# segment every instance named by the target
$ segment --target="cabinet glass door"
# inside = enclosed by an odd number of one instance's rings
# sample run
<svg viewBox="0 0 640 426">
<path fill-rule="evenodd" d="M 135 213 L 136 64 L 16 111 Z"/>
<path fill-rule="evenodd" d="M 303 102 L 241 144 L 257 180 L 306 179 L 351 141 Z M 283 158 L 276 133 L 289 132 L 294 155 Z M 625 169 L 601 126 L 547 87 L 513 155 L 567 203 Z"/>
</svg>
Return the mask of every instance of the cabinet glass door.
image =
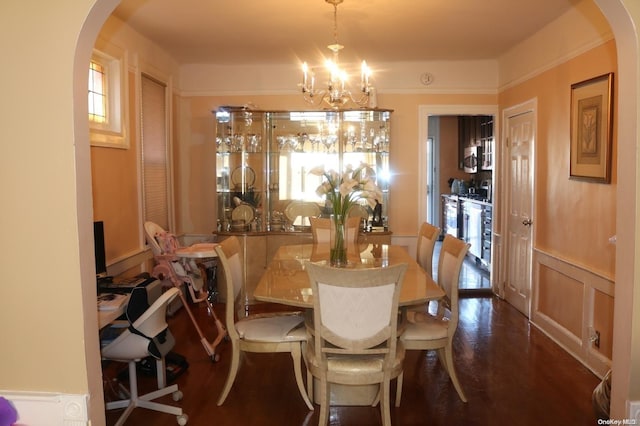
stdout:
<svg viewBox="0 0 640 426">
<path fill-rule="evenodd" d="M 266 196 L 265 187 L 264 134 L 265 116 L 263 112 L 247 111 L 221 111 L 216 113 L 217 126 L 216 135 L 217 154 L 216 159 L 216 185 L 218 209 L 218 219 L 223 230 L 246 231 L 255 229 L 261 225 L 262 204 Z"/>
</svg>

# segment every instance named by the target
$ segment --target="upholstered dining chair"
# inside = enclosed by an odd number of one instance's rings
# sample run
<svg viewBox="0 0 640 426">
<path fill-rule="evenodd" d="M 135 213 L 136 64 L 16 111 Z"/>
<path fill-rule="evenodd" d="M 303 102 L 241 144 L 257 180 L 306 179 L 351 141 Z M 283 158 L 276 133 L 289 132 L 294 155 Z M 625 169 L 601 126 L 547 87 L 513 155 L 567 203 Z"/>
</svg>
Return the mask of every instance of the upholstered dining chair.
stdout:
<svg viewBox="0 0 640 426">
<path fill-rule="evenodd" d="M 330 243 L 331 218 L 326 218 L 312 217 L 310 220 L 312 235 L 314 243 Z M 361 219 L 359 216 L 351 216 L 347 218 L 347 236 L 349 244 L 355 244 L 358 240 L 360 223 Z"/>
<path fill-rule="evenodd" d="M 427 274 L 429 276 L 433 276 L 433 257 L 435 245 L 440 235 L 440 228 L 434 226 L 424 221 L 421 226 L 419 231 L 417 243 L 416 260 L 417 262 Z"/>
<path fill-rule="evenodd" d="M 308 328 L 309 340 L 304 354 L 309 373 L 319 381 L 318 396 L 320 406 L 319 425 L 326 425 L 329 417 L 330 393 L 330 384 L 351 385 L 379 385 L 380 406 L 383 425 L 391 425 L 389 397 L 390 381 L 401 374 L 404 357 L 404 348 L 397 338 L 398 306 L 402 280 L 408 265 L 400 264 L 385 268 L 364 268 L 356 269 L 334 268 L 326 265 L 307 262 L 306 269 L 310 279 L 313 297 L 313 326 Z"/>
<path fill-rule="evenodd" d="M 256 314 L 237 319 L 237 312 L 244 310 L 237 306 L 244 283 L 244 276 L 242 254 L 240 243 L 237 237 L 233 236 L 222 241 L 216 248 L 219 264 L 222 268 L 222 275 L 219 280 L 226 290 L 225 320 L 228 334 L 232 347 L 231 362 L 226 382 L 217 402 L 218 406 L 222 405 L 226 399 L 232 387 L 239 368 L 241 352 L 267 353 L 286 352 L 291 354 L 296 382 L 300 393 L 304 401 L 310 410 L 314 409 L 305 389 L 302 373 L 302 345 L 307 341 L 303 315 L 299 312 L 277 312 L 266 314 Z"/>
<path fill-rule="evenodd" d="M 296 200 L 289 203 L 284 210 L 285 217 L 287 218 L 291 225 L 295 226 L 306 227 L 311 217 L 315 217 L 321 215 L 321 210 L 318 204 L 314 202 L 300 201 Z"/>
<path fill-rule="evenodd" d="M 131 318 L 130 309 L 127 309 L 127 316 L 130 320 L 130 328 L 125 328 L 119 336 L 101 350 L 101 354 L 104 359 L 128 363 L 129 383 L 129 397 L 123 400 L 106 402 L 106 410 L 126 408 L 117 421 L 116 426 L 123 425 L 135 407 L 140 407 L 175 415 L 179 425 L 185 425 L 189 418 L 179 407 L 153 402 L 154 399 L 171 394 L 176 402 L 182 398 L 182 393 L 176 384 L 153 391 L 144 395 L 139 395 L 137 383 L 137 372 L 136 363 L 149 356 L 153 356 L 158 359 L 157 368 L 165 371 L 164 357 L 173 346 L 175 341 L 168 328 L 166 320 L 166 311 L 168 304 L 179 294 L 179 289 L 173 287 L 164 293 L 135 320 Z"/>
<path fill-rule="evenodd" d="M 466 402 L 467 400 L 456 374 L 453 358 L 453 338 L 457 329 L 459 314 L 458 304 L 459 278 L 463 262 L 470 245 L 465 242 L 447 234 L 444 239 L 439 256 L 438 263 L 437 279 L 438 285 L 445 291 L 445 297 L 438 301 L 438 306 L 434 313 L 426 312 L 415 312 L 410 321 L 405 322 L 403 334 L 399 337 L 407 350 L 437 350 L 439 359 L 446 370 L 461 400 Z M 402 374 L 397 381 L 396 403 L 399 405 L 402 388 Z"/>
</svg>

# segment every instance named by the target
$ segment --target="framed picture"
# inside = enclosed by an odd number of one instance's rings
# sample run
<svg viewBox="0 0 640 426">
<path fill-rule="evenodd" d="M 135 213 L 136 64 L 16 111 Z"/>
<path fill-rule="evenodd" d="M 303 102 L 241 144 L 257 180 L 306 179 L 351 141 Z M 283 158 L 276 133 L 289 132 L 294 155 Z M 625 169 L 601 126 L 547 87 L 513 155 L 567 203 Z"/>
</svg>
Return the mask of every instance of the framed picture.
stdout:
<svg viewBox="0 0 640 426">
<path fill-rule="evenodd" d="M 612 122 L 613 112 L 612 107 L 613 73 L 610 73 L 571 85 L 570 172 L 570 178 L 605 183 L 609 183 L 611 179 L 611 169 Z"/>
</svg>

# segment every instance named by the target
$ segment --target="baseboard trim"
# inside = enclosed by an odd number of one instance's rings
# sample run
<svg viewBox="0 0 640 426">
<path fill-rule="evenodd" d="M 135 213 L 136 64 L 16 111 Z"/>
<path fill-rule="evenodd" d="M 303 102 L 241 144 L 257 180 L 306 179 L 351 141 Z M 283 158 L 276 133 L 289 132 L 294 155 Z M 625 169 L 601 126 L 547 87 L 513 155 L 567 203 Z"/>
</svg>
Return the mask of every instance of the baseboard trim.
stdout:
<svg viewBox="0 0 640 426">
<path fill-rule="evenodd" d="M 0 395 L 9 400 L 18 412 L 18 424 L 29 425 L 68 426 L 89 426 L 88 411 L 88 395 L 66 394 L 42 392 L 18 391 L 10 391 L 0 390 Z"/>
</svg>

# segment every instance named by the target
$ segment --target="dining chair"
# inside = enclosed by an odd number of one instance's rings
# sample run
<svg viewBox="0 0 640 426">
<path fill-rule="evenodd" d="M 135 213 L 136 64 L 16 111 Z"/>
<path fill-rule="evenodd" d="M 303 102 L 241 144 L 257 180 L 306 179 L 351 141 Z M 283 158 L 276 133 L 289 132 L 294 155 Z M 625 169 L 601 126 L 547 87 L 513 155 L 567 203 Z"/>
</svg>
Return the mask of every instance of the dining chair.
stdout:
<svg viewBox="0 0 640 426">
<path fill-rule="evenodd" d="M 310 279 L 313 297 L 313 326 L 308 328 L 309 340 L 304 354 L 308 372 L 319 381 L 318 397 L 320 408 L 319 425 L 326 425 L 329 417 L 330 393 L 330 384 L 363 386 L 368 385 L 379 385 L 380 406 L 383 426 L 391 425 L 389 397 L 390 381 L 401 374 L 405 351 L 403 345 L 397 340 L 398 307 L 401 284 L 407 267 L 406 263 L 383 268 L 360 268 L 356 269 L 334 268 L 323 264 L 306 262 L 306 269 Z"/>
<path fill-rule="evenodd" d="M 428 312 L 415 312 L 410 321 L 405 321 L 400 339 L 403 343 L 406 350 L 437 350 L 439 360 L 445 368 L 461 400 L 468 402 L 456 374 L 453 358 L 453 349 L 452 344 L 454 335 L 457 329 L 459 314 L 458 301 L 460 272 L 465 257 L 469 248 L 469 244 L 448 234 L 444 238 L 439 256 L 438 263 L 437 279 L 438 285 L 445 291 L 445 297 L 439 300 L 437 308 L 434 313 Z M 401 374 L 397 382 L 396 402 L 399 406 L 402 389 L 403 378 Z"/>
<path fill-rule="evenodd" d="M 421 226 L 419 231 L 417 243 L 416 260 L 417 262 L 427 274 L 428 276 L 433 277 L 433 257 L 435 245 L 440 235 L 440 228 L 434 226 L 424 221 Z"/>
<path fill-rule="evenodd" d="M 182 399 L 182 393 L 176 384 L 166 387 L 159 386 L 159 389 L 143 395 L 139 395 L 137 381 L 137 372 L 136 363 L 147 357 L 152 356 L 158 360 L 156 369 L 163 372 L 165 368 L 164 357 L 171 349 L 175 342 L 166 322 L 166 310 L 168 305 L 179 293 L 179 289 L 173 287 L 164 293 L 133 320 L 132 309 L 127 308 L 127 314 L 130 324 L 128 328 L 124 328 L 120 335 L 100 351 L 103 359 L 118 361 L 128 363 L 129 383 L 129 397 L 123 400 L 107 402 L 106 407 L 107 411 L 127 407 L 118 420 L 116 426 L 123 425 L 135 407 L 140 407 L 175 415 L 179 425 L 185 425 L 189 418 L 179 407 L 153 402 L 157 398 L 171 394 L 175 402 Z"/>
<path fill-rule="evenodd" d="M 310 221 L 313 240 L 314 243 L 330 243 L 331 218 L 327 218 L 311 217 Z M 347 235 L 349 244 L 356 244 L 358 240 L 361 217 L 359 216 L 351 216 L 347 218 Z"/>
<path fill-rule="evenodd" d="M 226 288 L 225 317 L 227 331 L 232 347 L 231 362 L 226 382 L 217 402 L 218 407 L 222 405 L 226 399 L 232 387 L 239 368 L 241 352 L 268 353 L 290 353 L 292 358 L 296 383 L 301 396 L 310 410 L 314 409 L 305 389 L 302 373 L 302 347 L 307 338 L 304 326 L 304 318 L 301 312 L 276 312 L 265 314 L 254 314 L 237 319 L 237 312 L 244 311 L 243 307 L 238 306 L 241 292 L 244 287 L 244 276 L 241 246 L 237 237 L 233 236 L 224 240 L 215 248 L 222 271 L 219 282 Z"/>
<path fill-rule="evenodd" d="M 285 208 L 284 213 L 290 224 L 295 227 L 299 227 L 302 229 L 308 228 L 308 223 L 310 218 L 318 216 L 321 214 L 321 210 L 318 204 L 313 202 L 300 201 L 296 200 L 289 203 Z"/>
</svg>

